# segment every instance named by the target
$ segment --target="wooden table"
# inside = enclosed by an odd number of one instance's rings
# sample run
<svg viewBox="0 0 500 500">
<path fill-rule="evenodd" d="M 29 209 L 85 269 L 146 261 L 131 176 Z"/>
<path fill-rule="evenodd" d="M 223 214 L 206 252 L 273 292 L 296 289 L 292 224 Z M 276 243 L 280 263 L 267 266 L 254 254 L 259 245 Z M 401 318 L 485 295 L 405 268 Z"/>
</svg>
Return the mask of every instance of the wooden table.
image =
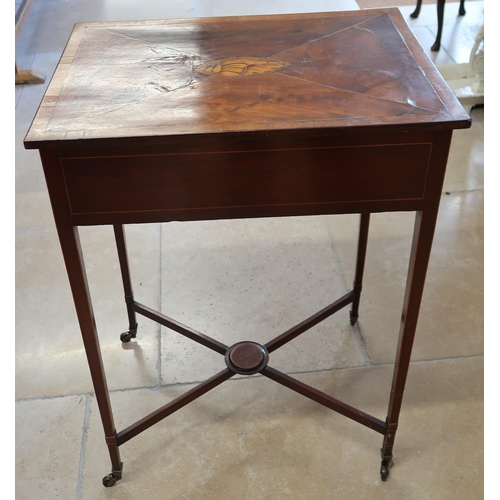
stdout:
<svg viewBox="0 0 500 500">
<path fill-rule="evenodd" d="M 123 476 L 119 446 L 234 375 L 259 373 L 383 435 L 381 479 L 388 475 L 453 129 L 470 127 L 470 119 L 409 30 L 398 9 L 292 15 L 77 24 L 25 140 L 25 147 L 39 149 L 113 469 L 102 481 L 110 487 Z M 346 213 L 361 213 L 357 263 L 353 289 L 316 314 L 263 345 L 248 341 L 228 346 L 134 300 L 128 266 L 123 224 Z M 349 304 L 351 325 L 357 322 L 370 213 L 387 211 L 416 211 L 416 221 L 396 360 L 387 418 L 381 421 L 269 366 L 274 351 Z M 178 398 L 125 429 L 116 433 L 78 234 L 78 225 L 114 225 L 130 327 L 120 338 L 125 343 L 136 336 L 138 313 L 221 354 L 221 371 Z"/>
</svg>

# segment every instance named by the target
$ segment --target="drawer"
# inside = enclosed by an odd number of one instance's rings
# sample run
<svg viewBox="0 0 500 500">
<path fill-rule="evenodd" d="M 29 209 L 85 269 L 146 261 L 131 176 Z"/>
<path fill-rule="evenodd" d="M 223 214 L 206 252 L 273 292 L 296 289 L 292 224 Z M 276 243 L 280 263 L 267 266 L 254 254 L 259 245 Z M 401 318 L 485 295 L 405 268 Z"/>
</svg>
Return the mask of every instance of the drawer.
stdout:
<svg viewBox="0 0 500 500">
<path fill-rule="evenodd" d="M 61 162 L 72 214 L 94 214 L 154 211 L 182 211 L 210 209 L 231 209 L 237 207 L 269 207 L 272 214 L 272 207 L 336 204 L 357 201 L 421 200 L 424 196 L 432 143 L 416 144 L 374 145 L 350 147 L 326 147 L 310 149 L 293 149 L 182 154 L 162 154 L 106 157 L 62 158 Z"/>
</svg>

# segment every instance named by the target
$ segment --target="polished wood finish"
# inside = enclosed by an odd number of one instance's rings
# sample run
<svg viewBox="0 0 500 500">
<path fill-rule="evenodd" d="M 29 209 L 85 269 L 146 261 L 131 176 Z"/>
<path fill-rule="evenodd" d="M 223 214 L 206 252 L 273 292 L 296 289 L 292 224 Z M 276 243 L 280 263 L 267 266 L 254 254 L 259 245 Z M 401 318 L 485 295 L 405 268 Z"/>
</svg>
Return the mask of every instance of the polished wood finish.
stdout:
<svg viewBox="0 0 500 500">
<path fill-rule="evenodd" d="M 317 313 L 273 339 L 265 345 L 268 352 L 271 353 L 297 337 L 342 309 L 354 301 L 355 292 L 351 291 Z"/>
<path fill-rule="evenodd" d="M 238 208 L 254 205 L 267 209 L 264 215 L 273 216 L 277 206 L 281 215 L 284 208 L 299 204 L 309 206 L 318 204 L 334 206 L 341 203 L 420 201 L 424 198 L 427 170 L 420 167 L 429 159 L 432 142 L 420 144 L 389 144 L 376 146 L 305 148 L 236 152 L 112 157 L 63 158 L 61 162 L 72 215 L 76 217 L 91 217 L 97 224 L 102 214 L 118 214 L 126 221 L 127 214 L 141 211 L 144 218 L 140 222 L 147 221 L 148 212 L 162 212 L 164 218 L 172 220 L 201 219 L 208 208 L 215 208 L 227 218 L 237 217 Z M 407 157 L 403 167 L 399 162 L 402 155 Z M 286 184 L 287 189 L 275 189 Z M 138 191 L 142 193 L 141 197 L 135 196 Z"/>
<path fill-rule="evenodd" d="M 439 74 L 422 50 L 397 9 L 363 11 L 280 16 L 266 16 L 135 22 L 77 24 L 27 137 L 26 146 L 40 148 L 68 145 L 69 141 L 83 141 L 87 147 L 105 142 L 107 148 L 111 138 L 123 138 L 116 143 L 128 145 L 155 142 L 175 144 L 180 136 L 229 132 L 265 132 L 259 136 L 272 138 L 277 130 L 326 128 L 335 135 L 346 135 L 356 129 L 385 124 L 414 125 L 425 123 L 425 130 L 448 128 L 467 127 L 468 118 Z M 216 73 L 209 77 L 201 68 L 218 60 L 251 56 L 288 65 L 259 75 L 228 77 Z"/>
<path fill-rule="evenodd" d="M 119 432 L 116 437 L 117 445 L 123 444 L 173 413 L 179 410 L 188 404 L 219 385 L 233 376 L 235 373 L 226 368 L 175 399 L 126 428 Z"/>
<path fill-rule="evenodd" d="M 365 264 L 367 248 L 370 217 L 370 213 L 362 213 L 360 219 L 359 233 L 355 275 L 353 286 L 354 298 L 350 314 L 351 325 L 353 325 L 357 322 L 359 315 L 359 308 Z"/>
<path fill-rule="evenodd" d="M 269 360 L 269 354 L 266 348 L 260 344 L 250 341 L 243 341 L 235 344 L 226 352 L 225 359 L 226 364 L 230 370 L 238 374 L 249 375 L 259 373 L 266 367 Z"/>
<path fill-rule="evenodd" d="M 250 343 L 244 343 L 246 344 L 241 344 L 232 349 L 230 356 L 230 359 L 233 364 L 242 370 L 251 370 L 258 366 L 263 362 L 264 358 L 264 354 L 261 349 L 257 346 Z"/>
<path fill-rule="evenodd" d="M 119 446 L 237 373 L 260 373 L 384 435 L 382 477 L 387 478 L 408 370 L 449 149 L 453 129 L 470 127 L 470 119 L 411 33 L 397 8 L 366 11 L 116 23 L 77 23 L 24 143 L 27 148 L 39 148 L 53 210 L 74 298 L 112 464 L 112 474 L 102 481 L 108 487 L 121 477 Z M 327 214 L 361 213 L 355 289 L 262 346 L 249 342 L 230 347 L 134 300 L 122 224 L 231 218 Z M 387 418 L 384 422 L 267 366 L 268 355 L 351 303 L 351 322 L 357 320 L 367 245 L 370 213 L 385 211 L 416 211 L 417 215 L 397 356 Z M 135 337 L 137 313 L 221 354 L 228 368 L 123 431 L 115 432 L 77 226 L 110 223 L 114 228 L 130 326 L 134 334 L 121 341 Z"/>
<path fill-rule="evenodd" d="M 307 397 L 312 400 L 337 412 L 355 421 L 364 425 L 377 432 L 385 435 L 386 431 L 386 424 L 382 421 L 327 394 L 275 369 L 268 366 L 262 372 L 263 375 Z"/>
<path fill-rule="evenodd" d="M 123 225 L 114 225 L 113 227 L 114 231 L 122 279 L 124 290 L 124 295 L 129 321 L 129 334 L 131 331 L 134 338 L 137 330 L 137 321 L 134 306 L 134 298 L 127 253 L 126 240 Z"/>
<path fill-rule="evenodd" d="M 134 301 L 133 305 L 134 311 L 174 331 L 220 354 L 224 355 L 229 347 L 222 343 L 208 336 L 182 324 L 177 321 L 162 314 L 144 305 Z"/>
</svg>

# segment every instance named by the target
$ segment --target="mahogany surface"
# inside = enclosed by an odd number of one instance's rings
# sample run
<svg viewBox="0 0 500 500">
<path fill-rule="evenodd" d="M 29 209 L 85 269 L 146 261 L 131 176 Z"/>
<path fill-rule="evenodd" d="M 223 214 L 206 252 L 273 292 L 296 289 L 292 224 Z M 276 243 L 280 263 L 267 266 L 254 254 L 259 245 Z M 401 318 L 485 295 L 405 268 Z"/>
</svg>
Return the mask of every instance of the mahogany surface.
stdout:
<svg viewBox="0 0 500 500">
<path fill-rule="evenodd" d="M 78 140 L 127 138 L 119 144 L 140 144 L 151 138 L 162 140 L 178 135 L 319 128 L 351 128 L 394 124 L 403 125 L 424 123 L 434 129 L 468 127 L 468 117 L 417 42 L 397 9 L 378 9 L 367 11 L 320 13 L 316 14 L 130 22 L 85 23 L 76 26 L 35 120 L 26 138 L 27 148 L 53 147 L 63 142 Z M 207 66 L 221 64 L 230 59 L 225 71 L 206 72 Z M 276 67 L 267 67 L 270 62 L 282 63 Z"/>
<path fill-rule="evenodd" d="M 120 445 L 236 374 L 257 372 L 384 435 L 381 475 L 387 479 L 413 344 L 453 129 L 470 127 L 471 120 L 414 37 L 397 8 L 349 12 L 131 22 L 77 23 L 25 140 L 25 147 L 39 150 L 111 460 L 112 472 L 102 483 L 111 487 L 121 476 Z M 230 347 L 134 300 L 127 259 L 123 224 L 230 218 L 326 214 L 359 213 L 361 217 L 354 289 L 328 306 L 260 347 L 248 343 Z M 266 365 L 269 354 L 351 303 L 351 324 L 358 319 L 370 213 L 387 211 L 416 211 L 416 221 L 389 406 L 385 423 Z M 114 224 L 130 327 L 122 342 L 136 337 L 138 313 L 224 356 L 228 367 L 193 389 L 118 433 L 115 428 L 78 232 L 78 225 Z"/>
</svg>

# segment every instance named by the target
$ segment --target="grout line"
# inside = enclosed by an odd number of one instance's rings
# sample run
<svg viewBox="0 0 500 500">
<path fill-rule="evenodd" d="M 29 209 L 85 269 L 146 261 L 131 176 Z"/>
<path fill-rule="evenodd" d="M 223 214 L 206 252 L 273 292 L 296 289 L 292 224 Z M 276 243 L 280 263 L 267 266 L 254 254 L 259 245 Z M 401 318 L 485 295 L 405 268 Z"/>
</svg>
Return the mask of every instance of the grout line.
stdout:
<svg viewBox="0 0 500 500">
<path fill-rule="evenodd" d="M 322 215 L 323 222 L 330 241 L 331 248 L 341 276 L 343 283 L 345 292 L 349 291 L 344 275 L 338 254 L 336 250 L 335 245 L 326 220 L 326 216 Z M 368 351 L 365 340 L 363 336 L 359 327 L 359 323 L 357 321 L 352 330 L 360 345 L 365 359 L 365 366 L 371 366 L 372 364 Z"/>
<path fill-rule="evenodd" d="M 47 400 L 47 401 L 60 399 L 71 398 L 85 397 L 94 395 L 94 392 L 85 392 L 81 393 L 77 393 L 58 395 L 49 396 L 33 397 L 28 397 L 24 398 L 16 399 L 15 403 L 23 403 L 37 401 Z"/>
<path fill-rule="evenodd" d="M 85 460 L 85 454 L 86 444 L 88 437 L 88 433 L 89 423 L 91 412 L 91 395 L 86 395 L 86 403 L 84 417 L 82 439 L 79 468 L 76 491 L 76 500 L 80 500 L 81 497 L 83 473 Z"/>
<path fill-rule="evenodd" d="M 476 188 L 472 189 L 459 190 L 451 191 L 444 191 L 441 193 L 442 195 L 457 194 L 462 194 L 475 192 L 479 192 L 484 191 L 484 188 Z"/>
<path fill-rule="evenodd" d="M 152 387 L 145 386 L 120 389 L 109 390 L 109 394 L 114 394 L 127 393 L 145 390 L 152 392 L 156 392 L 179 387 L 195 385 L 203 382 L 207 379 L 186 382 L 182 382 L 175 384 L 168 384 L 161 386 L 156 385 Z M 327 368 L 323 369 L 286 372 L 289 375 L 294 375 L 320 373 L 355 370 L 362 370 L 368 368 L 376 368 L 393 367 L 395 363 L 373 363 L 369 366 L 364 365 L 333 368 Z M 429 363 L 436 363 L 446 361 L 450 361 L 470 359 L 484 358 L 484 354 L 473 354 L 460 356 L 418 360 L 411 361 L 410 365 Z M 47 400 L 51 400 L 74 397 L 84 396 L 90 399 L 95 394 L 93 393 L 87 393 L 71 394 L 59 396 L 37 397 L 27 398 L 16 400 L 16 403 L 20 403 Z M 245 380 L 253 378 L 262 378 L 265 376 L 257 374 L 252 376 L 231 378 L 227 381 L 232 381 Z"/>
<path fill-rule="evenodd" d="M 157 311 L 161 313 L 162 293 L 162 252 L 161 248 L 162 240 L 162 225 L 160 222 L 158 225 L 158 292 L 158 304 Z M 157 387 L 161 389 L 161 375 L 162 377 L 161 368 L 161 351 L 162 329 L 161 325 L 157 323 L 157 343 L 158 349 L 157 368 L 158 374 Z"/>
<path fill-rule="evenodd" d="M 355 325 L 353 325 L 353 329 L 355 336 L 356 337 L 357 337 L 360 344 L 365 358 L 366 366 L 368 367 L 373 366 L 366 343 L 366 341 L 363 336 L 361 330 L 359 326 L 359 321 L 356 321 Z M 361 297 L 362 299 L 362 294 Z"/>
<path fill-rule="evenodd" d="M 287 374 L 292 376 L 293 375 L 323 373 L 354 370 L 362 370 L 368 368 L 382 368 L 393 367 L 395 363 L 374 363 L 369 366 L 364 365 L 333 368 L 329 368 L 314 370 L 309 370 L 285 372 Z M 197 380 L 187 382 L 183 382 L 175 384 L 168 384 L 161 386 L 158 388 L 150 388 L 146 387 L 140 388 L 122 389 L 110 391 L 110 393 L 121 393 L 147 389 L 153 392 L 160 390 L 164 390 L 200 384 L 207 379 Z M 474 354 L 447 358 L 442 358 L 419 360 L 411 361 L 410 365 L 414 364 L 433 363 L 445 361 L 467 359 L 484 358 L 484 354 Z M 232 381 L 245 380 L 253 378 L 264 378 L 264 376 L 259 374 L 247 376 L 232 377 L 226 381 Z"/>
<path fill-rule="evenodd" d="M 333 239 L 329 230 L 325 215 L 321 215 L 321 219 L 323 220 L 323 223 L 329 239 L 331 248 L 334 256 L 334 259 L 336 263 L 343 283 L 345 293 L 349 291 L 343 272 L 339 257 L 334 244 Z"/>
<path fill-rule="evenodd" d="M 14 232 L 18 233 L 30 231 L 43 230 L 47 230 L 56 229 L 56 225 L 44 225 L 40 226 L 36 226 L 22 227 L 16 227 Z"/>
</svg>

